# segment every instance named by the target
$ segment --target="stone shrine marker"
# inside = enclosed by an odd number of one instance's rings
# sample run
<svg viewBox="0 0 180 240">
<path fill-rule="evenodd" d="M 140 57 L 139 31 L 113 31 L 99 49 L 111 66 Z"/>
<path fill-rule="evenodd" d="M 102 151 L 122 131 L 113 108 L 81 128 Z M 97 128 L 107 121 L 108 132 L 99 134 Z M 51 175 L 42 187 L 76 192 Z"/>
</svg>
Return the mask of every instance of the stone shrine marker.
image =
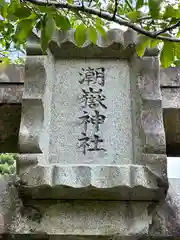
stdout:
<svg viewBox="0 0 180 240">
<path fill-rule="evenodd" d="M 145 56 L 141 59 L 136 56 L 135 49 L 137 38 L 132 31 L 111 30 L 107 34 L 107 41 L 100 36 L 95 47 L 86 42 L 84 48 L 77 48 L 74 43 L 72 30 L 64 34 L 59 32 L 50 44 L 47 56 L 43 56 L 40 50 L 38 41 L 35 36 L 29 41 L 25 75 L 25 88 L 23 98 L 19 143 L 21 154 L 18 166 L 19 175 L 27 184 L 23 191 L 25 195 L 37 198 L 73 199 L 122 200 L 155 200 L 164 198 L 167 187 L 165 137 L 162 113 L 161 96 L 159 78 L 159 61 L 155 51 L 151 52 L 147 51 Z"/>
<path fill-rule="evenodd" d="M 130 82 L 129 69 L 127 61 L 115 60 L 74 60 L 70 61 L 62 60 L 56 61 L 56 79 L 53 86 L 52 103 L 50 149 L 51 163 L 64 164 L 113 164 L 132 163 L 133 154 L 132 153 L 132 133 L 131 110 Z"/>
</svg>

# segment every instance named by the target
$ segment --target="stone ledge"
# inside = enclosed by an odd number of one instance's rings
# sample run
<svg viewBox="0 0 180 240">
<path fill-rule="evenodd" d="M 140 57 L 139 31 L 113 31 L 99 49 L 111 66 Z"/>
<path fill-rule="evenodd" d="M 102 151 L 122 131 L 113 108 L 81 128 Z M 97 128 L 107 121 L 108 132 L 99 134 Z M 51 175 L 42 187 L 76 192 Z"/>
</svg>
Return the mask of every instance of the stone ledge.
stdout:
<svg viewBox="0 0 180 240">
<path fill-rule="evenodd" d="M 21 157 L 18 163 L 18 174 L 22 181 L 28 184 L 21 189 L 23 195 L 35 198 L 49 198 L 51 195 L 51 199 L 86 199 L 113 200 L 111 199 L 120 200 L 159 200 L 165 198 L 167 186 L 166 173 L 166 155 L 157 156 L 157 159 L 143 157 L 146 162 L 147 166 L 139 165 L 109 165 L 105 166 L 91 165 L 66 165 L 38 164 L 38 160 L 42 164 L 42 155 L 40 161 L 39 159 L 30 155 L 25 158 Z M 153 161 L 158 161 L 157 164 Z M 159 164 L 162 167 L 159 169 Z"/>
<path fill-rule="evenodd" d="M 23 91 L 24 89 L 24 85 L 23 83 L 19 84 L 6 83 L 1 84 L 0 82 L 0 103 L 14 104 L 18 104 L 22 102 Z"/>
</svg>

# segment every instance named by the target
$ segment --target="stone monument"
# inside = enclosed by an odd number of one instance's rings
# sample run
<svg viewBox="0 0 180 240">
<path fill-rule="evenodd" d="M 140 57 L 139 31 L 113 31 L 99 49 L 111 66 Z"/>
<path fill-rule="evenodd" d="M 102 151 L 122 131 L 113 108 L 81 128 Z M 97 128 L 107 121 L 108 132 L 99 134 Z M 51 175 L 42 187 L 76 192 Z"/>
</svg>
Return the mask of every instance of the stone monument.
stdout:
<svg viewBox="0 0 180 240">
<path fill-rule="evenodd" d="M 27 50 L 28 55 L 25 68 L 25 85 L 22 102 L 22 111 L 19 138 L 19 148 L 21 153 L 17 168 L 20 178 L 24 183 L 20 190 L 23 198 L 34 208 L 32 215 L 39 215 L 38 222 L 26 214 L 15 217 L 11 230 L 17 233 L 43 232 L 49 235 L 81 237 L 99 236 L 105 237 L 148 234 L 152 219 L 150 208 L 153 202 L 165 199 L 168 186 L 166 170 L 166 156 L 164 127 L 163 123 L 159 74 L 159 61 L 156 49 L 147 50 L 143 58 L 137 58 L 136 53 L 136 45 L 139 39 L 131 29 L 124 32 L 115 29 L 107 32 L 107 40 L 100 36 L 94 46 L 87 40 L 82 48 L 78 48 L 75 43 L 73 30 L 66 32 L 57 32 L 49 46 L 48 55 L 42 55 L 37 35 L 32 36 L 29 42 Z M 22 220 L 17 222 L 17 218 Z"/>
</svg>

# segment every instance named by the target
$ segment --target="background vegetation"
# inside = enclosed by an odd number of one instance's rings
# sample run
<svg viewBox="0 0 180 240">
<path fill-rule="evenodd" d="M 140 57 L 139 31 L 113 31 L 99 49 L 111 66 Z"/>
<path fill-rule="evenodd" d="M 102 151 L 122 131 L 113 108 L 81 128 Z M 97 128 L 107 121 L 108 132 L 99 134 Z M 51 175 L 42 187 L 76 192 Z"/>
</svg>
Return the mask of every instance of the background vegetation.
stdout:
<svg viewBox="0 0 180 240">
<path fill-rule="evenodd" d="M 137 47 L 138 56 L 143 56 L 146 47 L 159 47 L 161 50 L 160 59 L 163 67 L 167 67 L 173 64 L 178 66 L 180 62 L 180 1 L 176 0 L 63 0 L 9 0 L 0 0 L 0 44 L 2 49 L 1 56 L 3 63 L 8 63 L 12 57 L 10 53 L 16 49 L 20 53 L 25 54 L 26 43 L 28 38 L 32 32 L 38 33 L 40 38 L 42 50 L 46 52 L 48 45 L 51 40 L 55 30 L 67 31 L 71 28 L 75 28 L 75 38 L 76 42 L 79 47 L 83 45 L 87 37 L 95 44 L 99 33 L 106 39 L 106 30 L 111 27 L 113 23 L 133 29 L 140 35 L 142 35 L 142 41 Z M 20 56 L 16 60 L 21 62 Z"/>
<path fill-rule="evenodd" d="M 14 154 L 4 153 L 6 154 L 0 154 L 0 175 L 13 174 L 15 173 L 16 169 L 16 155 Z"/>
</svg>

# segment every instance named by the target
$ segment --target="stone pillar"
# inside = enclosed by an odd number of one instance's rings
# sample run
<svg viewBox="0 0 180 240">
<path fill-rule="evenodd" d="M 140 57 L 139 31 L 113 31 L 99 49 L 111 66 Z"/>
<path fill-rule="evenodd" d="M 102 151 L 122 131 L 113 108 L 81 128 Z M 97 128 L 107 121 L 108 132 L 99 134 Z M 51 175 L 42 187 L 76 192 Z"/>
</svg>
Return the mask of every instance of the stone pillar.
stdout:
<svg viewBox="0 0 180 240">
<path fill-rule="evenodd" d="M 29 232 L 32 227 L 37 231 L 66 236 L 100 236 L 105 237 L 148 234 L 152 218 L 148 208 L 152 202 L 164 199 L 168 187 L 166 169 L 165 135 L 163 123 L 159 75 L 159 61 L 156 51 L 147 51 L 146 56 L 140 59 L 136 55 L 135 50 L 137 38 L 134 32 L 130 31 L 110 30 L 107 34 L 107 40 L 99 37 L 96 46 L 90 44 L 88 40 L 81 49 L 76 46 L 73 37 L 75 32 L 71 31 L 64 33 L 58 32 L 50 44 L 48 54 L 42 56 L 36 35 L 31 38 L 27 49 L 28 53 L 25 70 L 25 88 L 22 103 L 22 113 L 19 140 L 19 145 L 21 153 L 18 165 L 18 173 L 20 177 L 26 184 L 21 190 L 25 199 L 41 212 L 41 220 L 32 223 L 32 218 L 26 218 Z M 47 201 L 42 203 L 42 199 Z M 22 226 L 21 231 L 25 231 Z"/>
</svg>

